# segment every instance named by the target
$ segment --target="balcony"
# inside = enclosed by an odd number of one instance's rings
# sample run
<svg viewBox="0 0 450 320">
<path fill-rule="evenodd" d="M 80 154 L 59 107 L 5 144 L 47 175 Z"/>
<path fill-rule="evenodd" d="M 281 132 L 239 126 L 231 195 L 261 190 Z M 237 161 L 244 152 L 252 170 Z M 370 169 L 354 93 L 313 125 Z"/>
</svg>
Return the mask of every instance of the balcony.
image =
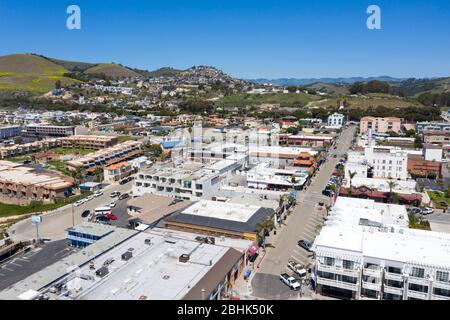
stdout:
<svg viewBox="0 0 450 320">
<path fill-rule="evenodd" d="M 318 267 L 318 271 L 321 271 L 335 273 L 342 275 L 357 277 L 359 277 L 359 270 L 356 269 L 356 270 L 345 269 L 341 267 L 331 266 L 326 265 L 322 264 L 319 264 Z"/>
<path fill-rule="evenodd" d="M 373 269 L 364 268 L 363 270 L 363 274 L 368 276 L 377 277 L 377 278 L 381 277 L 381 268 Z"/>
<path fill-rule="evenodd" d="M 403 281 L 403 276 L 400 274 L 385 272 L 385 279 L 399 281 Z"/>
<path fill-rule="evenodd" d="M 415 298 L 417 299 L 428 300 L 428 293 L 415 291 L 409 290 L 407 292 L 407 297 Z"/>
<path fill-rule="evenodd" d="M 436 288 L 440 288 L 448 290 L 450 290 L 450 283 L 446 282 L 434 281 L 433 283 L 433 287 Z"/>
<path fill-rule="evenodd" d="M 402 288 L 398 288 L 385 285 L 383 291 L 386 293 L 398 295 L 403 296 L 403 290 Z"/>
<path fill-rule="evenodd" d="M 362 285 L 362 287 L 366 289 L 378 291 L 382 290 L 381 289 L 381 283 L 376 283 L 364 282 L 363 280 Z"/>
<path fill-rule="evenodd" d="M 345 289 L 353 291 L 357 291 L 358 289 L 358 282 L 357 284 L 353 284 L 345 282 L 329 279 L 318 277 L 317 279 L 317 283 L 322 285 L 326 285 L 339 288 Z"/>
<path fill-rule="evenodd" d="M 421 285 L 428 285 L 429 282 L 427 278 L 422 278 L 410 276 L 408 278 L 408 283 L 411 283 Z"/>
<path fill-rule="evenodd" d="M 450 300 L 450 297 L 443 296 L 439 295 L 432 294 L 431 296 L 431 300 Z"/>
</svg>

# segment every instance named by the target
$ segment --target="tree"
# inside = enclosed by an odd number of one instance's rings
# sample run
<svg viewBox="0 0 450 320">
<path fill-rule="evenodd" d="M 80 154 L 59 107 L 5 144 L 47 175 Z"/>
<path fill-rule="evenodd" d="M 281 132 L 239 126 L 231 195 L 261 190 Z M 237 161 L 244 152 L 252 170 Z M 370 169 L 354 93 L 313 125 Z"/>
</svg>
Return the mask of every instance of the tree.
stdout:
<svg viewBox="0 0 450 320">
<path fill-rule="evenodd" d="M 355 176 L 357 174 L 356 170 L 355 172 L 351 172 L 350 170 L 348 171 L 350 180 L 349 183 L 350 181 L 350 189 L 352 189 L 352 180 Z"/>
<path fill-rule="evenodd" d="M 272 218 L 268 218 L 268 219 L 261 222 L 256 225 L 256 229 L 258 233 L 258 237 L 260 241 L 263 245 L 264 250 L 266 245 L 265 241 L 266 237 L 273 228 L 275 228 L 275 226 L 274 222 Z"/>
<path fill-rule="evenodd" d="M 60 80 L 57 80 L 55 83 L 55 89 L 61 89 L 61 87 L 62 85 Z"/>
<path fill-rule="evenodd" d="M 393 191 L 392 191 L 397 185 L 397 183 L 395 181 L 391 180 L 388 181 L 389 191 L 389 202 L 392 203 L 393 197 Z"/>
</svg>

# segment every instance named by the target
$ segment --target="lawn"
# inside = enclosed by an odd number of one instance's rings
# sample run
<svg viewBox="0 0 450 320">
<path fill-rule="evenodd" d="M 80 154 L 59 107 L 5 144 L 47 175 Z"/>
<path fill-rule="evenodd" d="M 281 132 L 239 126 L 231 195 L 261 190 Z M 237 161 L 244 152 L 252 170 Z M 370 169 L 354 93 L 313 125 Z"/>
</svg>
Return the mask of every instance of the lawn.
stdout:
<svg viewBox="0 0 450 320">
<path fill-rule="evenodd" d="M 49 161 L 47 164 L 52 167 L 52 168 L 65 174 L 67 173 L 67 171 L 65 163 L 61 161 Z"/>
<path fill-rule="evenodd" d="M 83 192 L 82 194 L 76 195 L 61 199 L 58 199 L 56 203 L 50 204 L 44 204 L 40 201 L 32 201 L 29 205 L 25 206 L 10 204 L 0 203 L 0 217 L 6 217 L 18 215 L 24 215 L 34 213 L 41 213 L 47 211 L 51 211 L 71 203 L 75 202 L 93 193 L 89 192 Z"/>
<path fill-rule="evenodd" d="M 137 139 L 131 136 L 121 135 L 123 136 L 117 136 L 117 139 L 118 143 L 121 143 L 132 140 L 136 140 Z"/>
<path fill-rule="evenodd" d="M 26 161 L 30 161 L 32 160 L 30 156 L 16 156 L 18 157 L 13 157 L 6 159 L 9 161 L 19 163 Z"/>
<path fill-rule="evenodd" d="M 435 208 L 442 209 L 445 207 L 448 207 L 450 203 L 450 198 L 448 198 L 446 197 L 444 192 L 434 191 L 427 191 L 427 193 L 431 200 L 433 201 Z M 446 202 L 447 206 L 442 205 Z"/>
<path fill-rule="evenodd" d="M 67 148 L 59 147 L 51 150 L 57 154 L 81 154 L 83 155 L 91 153 L 97 151 L 93 149 L 81 148 Z"/>
<path fill-rule="evenodd" d="M 422 217 L 415 215 L 417 214 L 410 213 L 408 214 L 409 220 L 409 228 L 416 229 L 427 230 L 431 230 L 428 220 L 423 220 Z"/>
</svg>

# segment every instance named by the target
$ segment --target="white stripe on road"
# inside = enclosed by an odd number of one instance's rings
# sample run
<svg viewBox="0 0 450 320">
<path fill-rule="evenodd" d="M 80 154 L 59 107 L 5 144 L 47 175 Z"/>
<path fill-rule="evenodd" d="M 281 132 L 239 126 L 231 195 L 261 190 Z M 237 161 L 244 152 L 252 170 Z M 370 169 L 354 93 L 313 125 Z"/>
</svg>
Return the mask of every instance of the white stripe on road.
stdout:
<svg viewBox="0 0 450 320">
<path fill-rule="evenodd" d="M 5 267 L 1 268 L 9 271 L 14 272 L 15 270 L 7 268 L 8 267 Z"/>
<path fill-rule="evenodd" d="M 14 262 L 9 263 L 16 266 L 22 267 L 23 266 Z"/>
</svg>

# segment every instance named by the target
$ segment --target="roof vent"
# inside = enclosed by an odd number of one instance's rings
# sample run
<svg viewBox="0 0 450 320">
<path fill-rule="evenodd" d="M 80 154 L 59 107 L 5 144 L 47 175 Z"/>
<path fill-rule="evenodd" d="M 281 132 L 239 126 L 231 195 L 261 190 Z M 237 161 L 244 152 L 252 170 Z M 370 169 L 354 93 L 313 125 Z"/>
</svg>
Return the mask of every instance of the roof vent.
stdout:
<svg viewBox="0 0 450 320">
<path fill-rule="evenodd" d="M 190 257 L 190 255 L 188 254 L 182 254 L 181 256 L 180 254 L 179 261 L 179 262 L 186 263 L 189 261 Z"/>
</svg>

